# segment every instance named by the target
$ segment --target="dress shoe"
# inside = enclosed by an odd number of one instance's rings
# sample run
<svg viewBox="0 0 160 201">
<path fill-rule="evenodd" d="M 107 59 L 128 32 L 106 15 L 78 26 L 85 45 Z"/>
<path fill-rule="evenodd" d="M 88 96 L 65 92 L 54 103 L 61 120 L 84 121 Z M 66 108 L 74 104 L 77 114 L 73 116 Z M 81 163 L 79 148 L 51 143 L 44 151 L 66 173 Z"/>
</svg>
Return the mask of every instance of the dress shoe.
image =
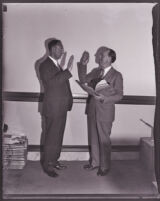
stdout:
<svg viewBox="0 0 160 201">
<path fill-rule="evenodd" d="M 109 170 L 110 169 L 103 169 L 105 170 L 99 169 L 98 170 L 97 175 L 100 176 L 104 176 L 108 174 Z"/>
<path fill-rule="evenodd" d="M 53 177 L 58 177 L 59 175 L 53 170 L 51 171 L 45 171 L 48 176 Z"/>
<path fill-rule="evenodd" d="M 86 170 L 93 170 L 97 168 L 98 168 L 98 166 L 94 166 L 90 164 L 87 164 L 82 167 Z"/>
<path fill-rule="evenodd" d="M 67 166 L 59 162 L 57 162 L 57 164 L 53 167 L 56 168 L 58 170 L 62 170 L 67 168 Z"/>
<path fill-rule="evenodd" d="M 43 169 L 46 174 L 51 177 L 56 177 L 59 175 L 55 172 L 53 164 L 51 162 L 47 164 L 43 164 Z"/>
</svg>

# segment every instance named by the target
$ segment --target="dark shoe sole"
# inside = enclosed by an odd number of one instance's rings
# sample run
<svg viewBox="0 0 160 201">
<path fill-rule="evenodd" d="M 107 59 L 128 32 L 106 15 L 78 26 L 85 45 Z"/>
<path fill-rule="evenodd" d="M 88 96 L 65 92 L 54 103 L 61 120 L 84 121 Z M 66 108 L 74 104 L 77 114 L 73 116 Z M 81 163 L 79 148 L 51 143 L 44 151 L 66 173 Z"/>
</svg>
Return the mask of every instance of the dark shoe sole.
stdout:
<svg viewBox="0 0 160 201">
<path fill-rule="evenodd" d="M 99 170 L 98 169 L 97 176 L 106 176 L 108 174 L 109 170 L 103 170 L 105 171 Z"/>
<path fill-rule="evenodd" d="M 51 177 L 55 177 L 53 178 L 60 176 L 55 172 L 46 172 L 47 175 Z"/>
</svg>

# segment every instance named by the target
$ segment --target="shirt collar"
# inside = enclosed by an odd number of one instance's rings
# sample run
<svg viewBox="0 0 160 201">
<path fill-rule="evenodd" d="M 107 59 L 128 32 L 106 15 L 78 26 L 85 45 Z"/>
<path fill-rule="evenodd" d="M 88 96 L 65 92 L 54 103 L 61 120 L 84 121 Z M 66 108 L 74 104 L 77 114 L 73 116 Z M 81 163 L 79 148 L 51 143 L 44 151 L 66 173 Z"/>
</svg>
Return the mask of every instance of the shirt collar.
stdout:
<svg viewBox="0 0 160 201">
<path fill-rule="evenodd" d="M 110 66 L 104 69 L 104 73 L 103 77 L 107 74 L 112 67 L 113 66 Z"/>
<path fill-rule="evenodd" d="M 58 67 L 58 61 L 54 59 L 54 58 L 49 55 L 48 57 L 52 60 L 57 67 Z"/>
</svg>

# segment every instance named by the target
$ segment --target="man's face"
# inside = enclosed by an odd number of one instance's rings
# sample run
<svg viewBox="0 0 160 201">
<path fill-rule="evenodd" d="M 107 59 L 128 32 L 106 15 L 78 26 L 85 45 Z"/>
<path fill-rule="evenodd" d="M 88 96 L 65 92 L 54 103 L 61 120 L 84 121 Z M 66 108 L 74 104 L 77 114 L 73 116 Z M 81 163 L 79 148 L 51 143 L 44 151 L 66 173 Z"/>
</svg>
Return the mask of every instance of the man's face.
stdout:
<svg viewBox="0 0 160 201">
<path fill-rule="evenodd" d="M 58 44 L 54 46 L 51 48 L 51 56 L 53 56 L 53 58 L 57 59 L 56 60 L 60 59 L 62 55 L 64 52 L 63 46 L 60 44 Z"/>
<path fill-rule="evenodd" d="M 101 58 L 100 53 L 97 52 L 95 55 L 95 61 L 98 65 L 99 64 L 100 58 L 100 56 Z"/>
<path fill-rule="evenodd" d="M 104 51 L 105 50 L 100 49 L 96 52 L 95 57 L 95 62 L 98 64 L 100 64 L 100 62 L 102 55 Z"/>
<path fill-rule="evenodd" d="M 109 55 L 109 50 L 102 52 L 99 57 L 99 65 L 103 67 L 104 66 L 105 67 L 107 65 L 111 65 L 111 61 L 112 59 Z"/>
</svg>

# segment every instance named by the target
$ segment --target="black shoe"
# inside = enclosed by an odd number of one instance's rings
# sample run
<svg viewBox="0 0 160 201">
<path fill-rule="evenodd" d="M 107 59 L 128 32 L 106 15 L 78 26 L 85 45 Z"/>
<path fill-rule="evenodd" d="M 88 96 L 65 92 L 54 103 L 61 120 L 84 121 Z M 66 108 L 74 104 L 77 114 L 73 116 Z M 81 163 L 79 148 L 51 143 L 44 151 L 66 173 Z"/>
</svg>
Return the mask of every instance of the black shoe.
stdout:
<svg viewBox="0 0 160 201">
<path fill-rule="evenodd" d="M 108 174 L 109 170 L 110 169 L 103 169 L 105 170 L 99 169 L 97 173 L 98 176 L 104 176 Z"/>
<path fill-rule="evenodd" d="M 67 168 L 67 166 L 59 162 L 57 162 L 57 164 L 53 167 L 56 168 L 58 170 L 63 170 Z"/>
<path fill-rule="evenodd" d="M 55 172 L 53 164 L 51 163 L 46 164 L 48 165 L 44 164 L 43 165 L 43 169 L 46 174 L 51 177 L 56 177 L 59 175 Z"/>
<path fill-rule="evenodd" d="M 87 164 L 82 167 L 86 170 L 93 170 L 98 168 L 98 166 L 92 166 L 91 164 Z"/>
<path fill-rule="evenodd" d="M 59 175 L 53 170 L 51 171 L 45 171 L 46 174 L 51 177 L 58 177 Z"/>
</svg>

